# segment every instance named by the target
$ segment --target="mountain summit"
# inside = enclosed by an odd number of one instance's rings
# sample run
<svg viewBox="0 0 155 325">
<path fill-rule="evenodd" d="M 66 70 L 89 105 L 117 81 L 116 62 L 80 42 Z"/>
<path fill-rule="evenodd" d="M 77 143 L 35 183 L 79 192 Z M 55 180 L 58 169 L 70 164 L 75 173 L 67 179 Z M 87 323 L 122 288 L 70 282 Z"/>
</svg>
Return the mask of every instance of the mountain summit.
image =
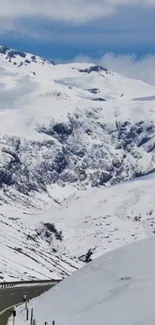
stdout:
<svg viewBox="0 0 155 325">
<path fill-rule="evenodd" d="M 7 63 L 8 62 L 14 65 L 15 66 L 20 67 L 24 65 L 25 66 L 27 66 L 31 64 L 32 63 L 42 64 L 42 65 L 46 64 L 50 64 L 54 65 L 55 63 L 52 61 L 45 59 L 42 58 L 38 56 L 23 52 L 16 50 L 11 49 L 5 46 L 0 46 L 0 52 L 1 62 Z"/>
</svg>

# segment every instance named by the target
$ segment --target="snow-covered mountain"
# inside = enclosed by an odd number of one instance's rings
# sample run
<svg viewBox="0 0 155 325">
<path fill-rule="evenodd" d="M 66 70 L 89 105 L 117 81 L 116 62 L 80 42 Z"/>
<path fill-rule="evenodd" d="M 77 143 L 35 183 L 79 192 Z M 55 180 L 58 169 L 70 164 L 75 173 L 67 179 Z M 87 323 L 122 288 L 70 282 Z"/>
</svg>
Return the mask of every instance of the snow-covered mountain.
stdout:
<svg viewBox="0 0 155 325">
<path fill-rule="evenodd" d="M 58 182 L 64 185 L 71 184 L 79 188 L 85 188 L 89 186 L 93 186 L 114 184 L 126 179 L 131 179 L 154 170 L 155 166 L 154 150 L 155 144 L 155 135 L 154 121 L 155 111 L 154 107 L 155 93 L 155 88 L 140 81 L 129 79 L 110 72 L 103 68 L 90 64 L 76 64 L 54 65 L 50 62 L 31 55 L 1 48 L 0 55 L 0 146 L 1 153 L 0 162 L 0 184 L 2 188 L 11 187 L 24 194 L 36 191 L 47 192 L 47 187 Z"/>
<path fill-rule="evenodd" d="M 148 222 L 139 222 L 138 210 L 137 204 L 132 215 L 129 219 L 130 201 L 134 203 L 132 187 L 136 186 L 135 191 L 141 191 L 137 182 L 108 187 L 126 180 L 130 180 L 149 173 L 155 169 L 155 87 L 138 80 L 125 78 L 104 68 L 93 64 L 77 63 L 55 65 L 52 61 L 45 60 L 40 57 L 1 47 L 0 52 L 0 200 L 1 207 L 0 214 L 1 231 L 0 235 L 2 280 L 11 276 L 15 278 L 26 271 L 25 276 L 40 277 L 42 273 L 46 276 L 66 276 L 82 265 L 86 254 L 91 249 L 96 257 L 105 251 L 140 238 L 146 237 L 152 230 L 148 230 Z M 146 202 L 147 214 L 150 210 L 150 201 L 144 187 L 144 195 Z M 122 201 L 117 200 L 117 194 L 123 190 Z M 148 183 L 145 179 L 143 184 L 155 184 L 153 179 Z M 111 198 L 107 209 L 105 203 Z"/>
</svg>

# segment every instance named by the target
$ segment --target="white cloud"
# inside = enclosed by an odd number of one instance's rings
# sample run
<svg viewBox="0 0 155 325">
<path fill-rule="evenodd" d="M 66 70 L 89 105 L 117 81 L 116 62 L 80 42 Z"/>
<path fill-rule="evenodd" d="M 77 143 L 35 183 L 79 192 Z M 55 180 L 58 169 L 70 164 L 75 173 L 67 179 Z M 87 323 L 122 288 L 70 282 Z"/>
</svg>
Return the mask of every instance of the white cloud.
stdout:
<svg viewBox="0 0 155 325">
<path fill-rule="evenodd" d="M 155 55 L 148 55 L 141 57 L 143 58 L 138 59 L 133 55 L 118 55 L 112 54 L 108 53 L 110 54 L 106 54 L 97 62 L 115 72 L 117 72 L 125 76 L 134 78 L 142 80 L 151 84 L 155 85 Z"/>
<path fill-rule="evenodd" d="M 131 5 L 133 6 L 137 5 L 142 6 L 155 6 L 155 0 L 92 0 L 32 0 L 0 0 L 0 17 L 11 19 L 16 19 L 24 17 L 41 17 L 59 20 L 68 21 L 75 23 L 83 23 L 87 22 L 91 20 L 101 18 L 110 15 L 115 12 L 119 6 Z"/>
</svg>

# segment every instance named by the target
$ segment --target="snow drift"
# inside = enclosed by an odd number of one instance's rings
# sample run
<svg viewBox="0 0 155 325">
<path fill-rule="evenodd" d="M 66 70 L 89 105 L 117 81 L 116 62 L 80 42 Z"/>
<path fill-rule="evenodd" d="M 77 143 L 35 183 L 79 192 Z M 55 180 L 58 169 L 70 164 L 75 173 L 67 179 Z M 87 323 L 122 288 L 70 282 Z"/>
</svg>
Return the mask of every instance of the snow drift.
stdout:
<svg viewBox="0 0 155 325">
<path fill-rule="evenodd" d="M 122 325 L 126 324 L 133 325 L 140 324 L 144 325 L 149 324 L 154 324 L 155 312 L 154 306 L 155 292 L 155 255 L 154 253 L 155 241 L 154 237 L 146 240 L 140 241 L 109 253 L 95 260 L 72 276 L 67 279 L 39 298 L 32 301 L 29 305 L 34 307 L 34 314 L 38 325 L 42 325 L 46 321 L 50 324 L 54 319 L 57 325 L 71 324 L 78 325 L 92 325 L 96 324 L 101 325 L 103 324 L 108 325 Z M 25 320 L 25 310 L 21 307 L 17 309 L 17 325 L 23 325 L 28 323 Z M 8 324 L 12 324 L 10 319 Z"/>
</svg>

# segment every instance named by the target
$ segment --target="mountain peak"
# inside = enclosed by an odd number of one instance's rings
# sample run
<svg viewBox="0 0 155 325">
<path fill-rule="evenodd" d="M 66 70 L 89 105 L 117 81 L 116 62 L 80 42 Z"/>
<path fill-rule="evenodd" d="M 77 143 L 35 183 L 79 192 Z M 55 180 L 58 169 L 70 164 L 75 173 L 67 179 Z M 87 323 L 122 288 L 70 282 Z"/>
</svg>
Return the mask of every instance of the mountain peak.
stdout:
<svg viewBox="0 0 155 325">
<path fill-rule="evenodd" d="M 102 73 L 100 72 L 105 72 L 106 74 L 110 73 L 107 69 L 101 66 L 95 65 L 93 65 L 88 68 L 83 69 L 79 69 L 79 72 L 88 73 L 95 72 Z"/>
<path fill-rule="evenodd" d="M 0 46 L 0 56 L 2 57 L 1 59 L 6 62 L 12 63 L 14 65 L 18 65 L 16 66 L 20 67 L 23 65 L 27 65 L 33 63 L 39 63 L 43 65 L 46 63 L 49 64 L 55 65 L 55 63 L 53 61 L 45 59 L 41 57 L 28 53 L 9 48 L 5 46 Z"/>
</svg>

